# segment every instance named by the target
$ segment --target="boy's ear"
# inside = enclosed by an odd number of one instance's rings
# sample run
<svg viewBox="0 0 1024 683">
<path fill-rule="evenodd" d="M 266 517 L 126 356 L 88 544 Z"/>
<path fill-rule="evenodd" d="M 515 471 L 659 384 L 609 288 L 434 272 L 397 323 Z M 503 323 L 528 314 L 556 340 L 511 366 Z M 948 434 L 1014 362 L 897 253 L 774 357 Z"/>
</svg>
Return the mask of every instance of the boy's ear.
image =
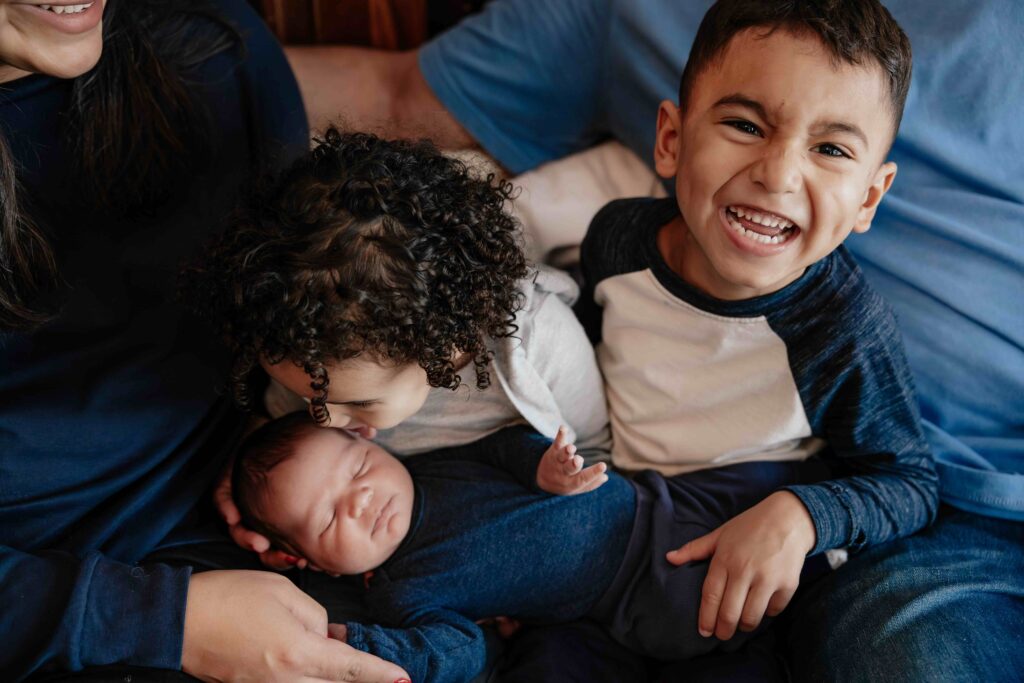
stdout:
<svg viewBox="0 0 1024 683">
<path fill-rule="evenodd" d="M 893 162 L 885 162 L 879 168 L 871 184 L 865 194 L 864 200 L 858 212 L 857 218 L 852 232 L 861 233 L 867 232 L 870 228 L 878 206 L 884 196 L 888 191 L 892 184 L 897 172 L 897 165 Z"/>
<path fill-rule="evenodd" d="M 680 149 L 682 116 L 680 109 L 670 100 L 665 100 L 659 105 L 654 152 L 655 169 L 658 175 L 663 178 L 671 178 L 676 176 Z"/>
</svg>

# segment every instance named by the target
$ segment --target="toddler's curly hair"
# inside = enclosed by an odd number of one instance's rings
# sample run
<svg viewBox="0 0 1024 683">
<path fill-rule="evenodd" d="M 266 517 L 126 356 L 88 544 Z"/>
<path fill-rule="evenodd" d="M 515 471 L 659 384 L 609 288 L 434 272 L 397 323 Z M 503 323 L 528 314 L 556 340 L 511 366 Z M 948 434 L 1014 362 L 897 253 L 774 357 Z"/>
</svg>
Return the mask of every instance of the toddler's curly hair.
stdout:
<svg viewBox="0 0 1024 683">
<path fill-rule="evenodd" d="M 462 381 L 452 361 L 454 350 L 472 357 L 479 389 L 489 385 L 487 339 L 511 336 L 516 330 L 514 319 L 523 302 L 518 282 L 528 275 L 518 223 L 504 210 L 514 191 L 509 182 L 475 176 L 464 163 L 444 155 L 427 141 L 389 141 L 367 133 L 344 133 L 330 127 L 316 142 L 314 149 L 281 174 L 261 182 L 221 238 L 210 246 L 204 259 L 185 271 L 184 297 L 188 305 L 215 324 L 233 353 L 232 390 L 236 400 L 245 410 L 253 407 L 250 379 L 261 358 L 273 365 L 286 359 L 300 365 L 312 379 L 311 413 L 318 422 L 327 423 L 327 365 L 362 355 L 380 363 L 416 363 L 425 369 L 430 386 L 456 389 Z"/>
</svg>

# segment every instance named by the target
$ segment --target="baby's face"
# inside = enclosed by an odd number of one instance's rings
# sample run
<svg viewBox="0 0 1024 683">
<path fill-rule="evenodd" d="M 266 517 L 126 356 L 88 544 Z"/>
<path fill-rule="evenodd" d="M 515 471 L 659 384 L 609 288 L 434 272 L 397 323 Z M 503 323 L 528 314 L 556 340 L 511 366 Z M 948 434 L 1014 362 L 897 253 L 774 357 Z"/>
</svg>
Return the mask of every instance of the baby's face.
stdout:
<svg viewBox="0 0 1024 683">
<path fill-rule="evenodd" d="M 371 442 L 339 430 L 315 429 L 301 439 L 295 454 L 270 472 L 268 499 L 264 506 L 266 521 L 282 532 L 306 559 L 328 572 L 339 574 L 359 574 L 378 567 L 393 554 L 410 529 L 413 501 L 413 483 L 408 471 L 397 459 Z"/>
</svg>

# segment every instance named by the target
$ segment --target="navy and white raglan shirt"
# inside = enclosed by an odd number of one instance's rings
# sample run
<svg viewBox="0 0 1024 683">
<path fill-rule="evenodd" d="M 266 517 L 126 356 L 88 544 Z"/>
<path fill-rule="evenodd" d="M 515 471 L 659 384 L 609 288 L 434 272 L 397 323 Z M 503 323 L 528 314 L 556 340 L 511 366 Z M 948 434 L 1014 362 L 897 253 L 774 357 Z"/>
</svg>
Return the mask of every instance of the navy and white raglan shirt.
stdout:
<svg viewBox="0 0 1024 683">
<path fill-rule="evenodd" d="M 858 548 L 912 533 L 931 522 L 938 506 L 937 478 L 920 422 L 914 391 L 895 320 L 890 308 L 867 284 L 855 262 L 842 246 L 812 266 L 796 281 L 774 293 L 741 301 L 716 300 L 690 285 L 668 267 L 656 246 L 659 228 L 679 215 L 676 201 L 672 198 L 619 200 L 609 204 L 595 216 L 581 249 L 585 287 L 577 310 L 596 348 L 606 386 L 614 438 L 613 463 L 623 470 L 655 469 L 669 475 L 751 461 L 800 460 L 816 455 L 831 461 L 837 478 L 818 484 L 785 487 L 801 498 L 814 520 L 818 540 L 811 554 L 834 548 Z"/>
</svg>

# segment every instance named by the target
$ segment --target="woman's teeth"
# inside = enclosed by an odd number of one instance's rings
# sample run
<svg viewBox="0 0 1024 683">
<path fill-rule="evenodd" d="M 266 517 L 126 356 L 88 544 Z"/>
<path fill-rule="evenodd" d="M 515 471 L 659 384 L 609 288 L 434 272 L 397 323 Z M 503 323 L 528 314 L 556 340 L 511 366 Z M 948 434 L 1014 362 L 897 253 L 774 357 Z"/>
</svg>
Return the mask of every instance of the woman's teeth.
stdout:
<svg viewBox="0 0 1024 683">
<path fill-rule="evenodd" d="M 769 214 L 764 214 L 740 207 L 729 207 L 726 211 L 726 219 L 731 228 L 747 239 L 764 244 L 776 245 L 786 242 L 796 232 L 792 229 L 796 226 L 787 219 Z M 738 221 L 738 217 L 770 229 L 778 229 L 779 232 L 771 236 L 747 229 Z"/>
<path fill-rule="evenodd" d="M 82 12 L 90 8 L 93 4 L 92 2 L 88 3 L 71 5 L 39 5 L 41 9 L 47 10 L 59 15 L 62 14 L 73 14 Z"/>
</svg>

